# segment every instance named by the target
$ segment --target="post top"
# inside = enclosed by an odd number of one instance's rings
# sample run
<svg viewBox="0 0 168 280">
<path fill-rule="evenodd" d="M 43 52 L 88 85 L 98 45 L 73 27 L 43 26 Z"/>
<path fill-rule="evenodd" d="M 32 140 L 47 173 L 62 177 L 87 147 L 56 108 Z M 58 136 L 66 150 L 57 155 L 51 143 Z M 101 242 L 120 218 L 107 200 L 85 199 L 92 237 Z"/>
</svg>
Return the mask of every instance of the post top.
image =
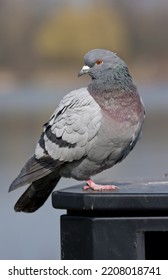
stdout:
<svg viewBox="0 0 168 280">
<path fill-rule="evenodd" d="M 59 209 L 75 210 L 82 211 L 80 210 L 103 211 L 142 211 L 168 211 L 168 180 L 156 180 L 158 181 L 123 182 L 116 183 L 119 189 L 111 191 L 101 191 L 83 190 L 83 185 L 78 185 L 63 189 L 53 192 L 52 197 L 52 201 L 53 207 Z M 111 184 L 115 184 L 114 182 Z"/>
</svg>

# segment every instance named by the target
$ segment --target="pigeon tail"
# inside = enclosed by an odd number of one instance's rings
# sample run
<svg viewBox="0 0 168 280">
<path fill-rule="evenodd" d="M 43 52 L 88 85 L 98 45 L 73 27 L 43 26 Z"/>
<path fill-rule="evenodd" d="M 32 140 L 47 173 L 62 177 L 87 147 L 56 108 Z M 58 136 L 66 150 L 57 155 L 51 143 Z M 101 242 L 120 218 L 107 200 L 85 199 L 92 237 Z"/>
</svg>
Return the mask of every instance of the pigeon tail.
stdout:
<svg viewBox="0 0 168 280">
<path fill-rule="evenodd" d="M 61 177 L 58 175 L 53 177 L 53 174 L 50 174 L 32 183 L 15 204 L 14 208 L 16 212 L 25 212 L 30 213 L 34 212 L 42 206 L 49 196 Z"/>
<path fill-rule="evenodd" d="M 14 190 L 27 184 L 29 184 L 41 178 L 46 176 L 51 173 L 54 169 L 53 165 L 52 167 L 52 162 L 50 159 L 49 164 L 45 157 L 46 162 L 42 163 L 44 162 L 41 160 L 37 161 L 34 155 L 26 162 L 20 173 L 17 177 L 12 183 L 9 188 L 9 192 L 13 191 Z"/>
</svg>

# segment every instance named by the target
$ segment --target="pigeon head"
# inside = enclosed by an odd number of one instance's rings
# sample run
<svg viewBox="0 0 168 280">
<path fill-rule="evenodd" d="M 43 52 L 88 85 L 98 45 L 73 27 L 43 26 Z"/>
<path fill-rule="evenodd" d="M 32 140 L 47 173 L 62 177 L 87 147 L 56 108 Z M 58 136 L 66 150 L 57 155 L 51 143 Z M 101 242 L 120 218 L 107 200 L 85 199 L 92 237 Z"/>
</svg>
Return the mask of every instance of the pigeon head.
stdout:
<svg viewBox="0 0 168 280">
<path fill-rule="evenodd" d="M 95 49 L 90 51 L 84 56 L 84 60 L 85 64 L 79 73 L 78 77 L 85 74 L 89 74 L 91 76 L 92 80 L 96 80 L 101 82 L 112 81 L 110 82 L 115 83 L 119 82 L 120 83 L 125 80 L 131 80 L 131 77 L 128 71 L 128 68 L 124 61 L 117 56 L 116 54 L 111 51 L 102 49 Z"/>
</svg>

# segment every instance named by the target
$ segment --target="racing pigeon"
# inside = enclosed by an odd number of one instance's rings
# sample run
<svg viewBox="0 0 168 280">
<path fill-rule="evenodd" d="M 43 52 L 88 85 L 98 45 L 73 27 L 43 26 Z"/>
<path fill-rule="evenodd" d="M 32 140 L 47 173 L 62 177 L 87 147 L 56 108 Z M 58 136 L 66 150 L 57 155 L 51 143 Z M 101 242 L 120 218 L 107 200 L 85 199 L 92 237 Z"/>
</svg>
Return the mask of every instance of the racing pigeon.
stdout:
<svg viewBox="0 0 168 280">
<path fill-rule="evenodd" d="M 116 54 L 108 50 L 100 49 L 95 49 L 88 52 L 84 57 L 85 64 L 78 75 L 90 74 L 91 82 L 88 87 L 81 88 L 73 91 L 64 96 L 57 108 L 47 123 L 43 127 L 43 132 L 37 144 L 34 155 L 28 160 L 18 176 L 12 183 L 9 189 L 11 191 L 26 184 L 31 184 L 15 204 L 14 211 L 33 212 L 42 206 L 57 184 L 62 176 L 79 180 L 86 180 L 86 185 L 83 190 L 91 189 L 94 190 L 114 190 L 118 187 L 111 185 L 97 185 L 91 179 L 92 176 L 122 161 L 134 147 L 140 136 L 144 119 L 144 107 L 136 87 L 133 82 L 127 66 Z"/>
</svg>

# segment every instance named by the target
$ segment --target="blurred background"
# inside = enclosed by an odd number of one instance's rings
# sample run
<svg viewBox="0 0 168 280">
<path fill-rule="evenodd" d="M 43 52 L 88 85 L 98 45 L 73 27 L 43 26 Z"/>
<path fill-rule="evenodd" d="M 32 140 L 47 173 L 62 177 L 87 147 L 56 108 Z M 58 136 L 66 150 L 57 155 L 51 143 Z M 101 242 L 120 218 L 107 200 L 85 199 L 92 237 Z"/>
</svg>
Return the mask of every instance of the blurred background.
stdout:
<svg viewBox="0 0 168 280">
<path fill-rule="evenodd" d="M 133 0 L 105 0 L 101 1 L 95 0 L 0 0 L 0 129 L 1 133 L 0 142 L 0 175 L 1 181 L 0 204 L 0 219 L 1 223 L 0 238 L 0 259 L 60 259 L 59 216 L 64 212 L 52 208 L 51 197 L 39 211 L 32 214 L 15 213 L 13 209 L 14 204 L 24 190 L 24 187 L 8 195 L 8 188 L 12 180 L 16 177 L 24 163 L 34 152 L 35 145 L 41 133 L 42 126 L 49 118 L 63 96 L 73 89 L 85 86 L 89 83 L 89 77 L 77 78 L 77 74 L 83 65 L 83 57 L 85 53 L 94 48 L 105 48 L 116 52 L 128 65 L 145 105 L 146 111 L 146 117 L 142 138 L 134 150 L 125 161 L 111 169 L 96 176 L 94 180 L 126 181 L 153 178 L 164 178 L 168 170 L 168 33 L 168 0 L 143 0 L 139 1 Z M 69 187 L 79 182 L 70 179 L 62 179 L 57 188 Z"/>
</svg>

